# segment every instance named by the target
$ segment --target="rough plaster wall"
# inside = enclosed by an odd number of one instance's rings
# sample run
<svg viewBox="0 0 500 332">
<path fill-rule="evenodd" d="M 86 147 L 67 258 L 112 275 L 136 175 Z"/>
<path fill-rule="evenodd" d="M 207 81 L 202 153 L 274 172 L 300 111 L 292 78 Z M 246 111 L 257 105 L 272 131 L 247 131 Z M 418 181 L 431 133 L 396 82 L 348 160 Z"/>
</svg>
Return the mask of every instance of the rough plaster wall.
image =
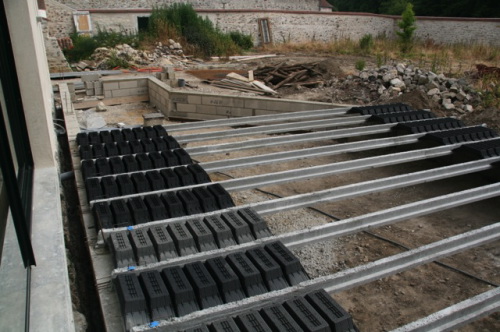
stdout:
<svg viewBox="0 0 500 332">
<path fill-rule="evenodd" d="M 60 38 L 64 37 L 68 37 L 70 33 L 74 32 L 73 13 L 75 10 L 54 0 L 46 0 L 45 3 L 46 5 L 47 15 L 49 19 L 48 24 L 48 32 L 51 37 Z"/>
<path fill-rule="evenodd" d="M 424 40 L 431 39 L 439 43 L 469 43 L 488 44 L 500 46 L 500 20 L 494 21 L 493 22 L 486 20 L 477 21 L 467 20 L 448 21 L 440 20 L 417 20 L 416 37 Z"/>
<path fill-rule="evenodd" d="M 116 0 L 59 0 L 60 2 L 77 9 L 89 9 L 126 8 L 150 8 L 161 5 L 170 5 L 174 3 L 190 3 L 194 8 L 201 9 L 224 9 L 223 2 L 225 2 L 225 9 L 250 9 L 273 10 L 288 10 L 311 11 L 319 11 L 319 0 L 223 0 L 159 0 L 134 0 L 130 1 Z"/>
</svg>

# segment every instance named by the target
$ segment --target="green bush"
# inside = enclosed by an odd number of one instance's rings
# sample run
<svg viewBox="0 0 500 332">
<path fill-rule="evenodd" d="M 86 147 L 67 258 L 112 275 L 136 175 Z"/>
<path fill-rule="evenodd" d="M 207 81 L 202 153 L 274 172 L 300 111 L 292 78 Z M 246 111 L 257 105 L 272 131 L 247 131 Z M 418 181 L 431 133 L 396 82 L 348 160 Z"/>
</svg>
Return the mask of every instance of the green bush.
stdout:
<svg viewBox="0 0 500 332">
<path fill-rule="evenodd" d="M 108 69 L 112 69 L 117 67 L 122 68 L 129 68 L 130 66 L 129 62 L 125 58 L 121 58 L 117 56 L 116 52 L 115 52 L 111 54 L 111 56 L 105 61 L 105 65 L 104 67 Z"/>
<path fill-rule="evenodd" d="M 357 60 L 355 64 L 355 68 L 360 71 L 361 71 L 365 68 L 366 64 L 367 63 L 363 60 Z"/>
<path fill-rule="evenodd" d="M 360 39 L 359 46 L 363 53 L 370 53 L 371 50 L 374 44 L 374 40 L 372 35 L 370 34 L 366 34 Z"/>
<path fill-rule="evenodd" d="M 230 37 L 234 43 L 240 47 L 244 50 L 248 50 L 252 48 L 253 46 L 253 41 L 251 36 L 250 35 L 246 35 L 238 31 L 233 31 L 229 33 Z"/>
<path fill-rule="evenodd" d="M 123 44 L 127 44 L 135 48 L 139 45 L 140 38 L 138 34 L 128 32 L 123 29 L 119 32 L 111 30 L 107 31 L 108 30 L 102 30 L 98 25 L 97 30 L 97 34 L 92 37 L 100 47 L 105 47 L 112 48 L 118 45 Z"/>
<path fill-rule="evenodd" d="M 73 48 L 64 51 L 65 55 L 69 62 L 77 62 L 81 60 L 90 58 L 94 51 L 99 46 L 95 40 L 90 36 L 84 35 L 80 35 L 76 33 L 70 34 L 73 44 Z"/>
</svg>

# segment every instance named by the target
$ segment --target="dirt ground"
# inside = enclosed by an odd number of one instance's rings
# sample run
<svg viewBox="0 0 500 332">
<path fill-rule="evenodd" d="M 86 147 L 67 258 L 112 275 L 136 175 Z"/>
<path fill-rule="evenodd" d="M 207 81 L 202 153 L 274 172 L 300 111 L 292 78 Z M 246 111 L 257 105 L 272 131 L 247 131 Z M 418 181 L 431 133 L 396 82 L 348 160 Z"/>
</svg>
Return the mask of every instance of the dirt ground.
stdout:
<svg viewBox="0 0 500 332">
<path fill-rule="evenodd" d="M 387 331 L 408 323 L 493 288 L 500 283 L 500 240 L 441 260 L 445 265 L 432 263 L 332 295 L 351 314 L 361 331 Z M 362 233 L 304 247 L 295 251 L 311 278 L 334 273 L 406 251 L 403 247 L 414 248 L 497 222 L 500 215 L 500 200 L 497 198 L 401 222 Z M 322 204 L 315 207 L 332 216 L 328 217 L 310 209 L 302 209 L 270 215 L 265 218 L 274 235 L 360 215 L 424 199 L 488 184 L 491 180 L 482 173 L 376 193 L 334 203 Z M 232 193 L 237 205 L 276 198 L 268 193 L 285 196 L 309 192 L 446 165 L 450 160 L 441 159 L 416 162 L 358 172 L 353 172 L 263 188 L 267 193 L 255 190 Z M 375 152 L 362 152 L 288 162 L 211 174 L 213 181 L 221 181 L 234 177 L 244 177 L 258 174 L 331 163 L 371 156 Z M 110 126 L 122 121 L 128 124 L 142 124 L 142 119 L 139 114 L 156 111 L 146 104 L 132 104 L 110 107 L 102 114 Z M 338 143 L 332 140 L 319 142 L 210 155 L 197 158 L 201 162 L 296 149 L 307 149 L 313 147 Z M 500 314 L 497 313 L 471 323 L 457 331 L 463 332 L 482 331 L 500 331 Z M 178 76 L 186 79 L 192 87 L 183 88 L 197 91 L 245 95 L 251 94 L 216 88 L 203 84 L 201 79 L 181 71 Z M 295 91 L 285 91 L 280 97 L 307 100 L 323 100 L 328 92 L 323 88 Z M 330 60 L 332 75 L 345 75 L 355 72 L 353 57 L 339 57 Z M 463 119 L 469 124 L 489 123 L 500 127 L 499 110 L 488 110 L 483 113 L 473 114 Z M 409 95 L 398 99 L 419 108 L 435 108 L 423 95 Z M 240 65 L 240 69 L 248 70 L 260 65 L 281 61 L 282 59 L 262 60 Z M 288 61 L 313 62 L 325 58 L 298 57 L 287 57 Z M 401 149 L 377 149 L 376 154 L 393 153 Z M 215 142 L 190 143 L 187 147 L 211 144 Z M 240 140 L 240 138 L 231 138 L 217 143 Z M 123 118 L 124 111 L 135 116 Z M 444 112 L 437 110 L 438 115 L 445 116 Z"/>
</svg>

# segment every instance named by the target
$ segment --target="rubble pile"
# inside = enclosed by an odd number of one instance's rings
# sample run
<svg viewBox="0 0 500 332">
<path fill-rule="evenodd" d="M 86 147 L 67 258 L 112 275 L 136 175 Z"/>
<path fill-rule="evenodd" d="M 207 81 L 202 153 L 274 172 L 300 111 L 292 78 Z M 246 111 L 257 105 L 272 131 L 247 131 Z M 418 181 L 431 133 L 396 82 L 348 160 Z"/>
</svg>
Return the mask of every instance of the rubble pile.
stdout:
<svg viewBox="0 0 500 332">
<path fill-rule="evenodd" d="M 92 61 L 82 61 L 76 65 L 77 69 L 82 70 L 89 69 L 93 70 L 97 69 L 100 70 L 111 69 L 108 60 L 114 57 L 127 62 L 129 67 L 157 66 L 176 65 L 181 66 L 185 60 L 181 44 L 170 39 L 167 45 L 160 42 L 156 43 L 155 48 L 151 51 L 137 50 L 127 44 L 123 44 L 117 45 L 113 48 L 100 47 L 95 50 L 91 57 Z"/>
<path fill-rule="evenodd" d="M 358 90 L 362 90 L 362 102 L 369 103 L 388 100 L 402 94 L 418 90 L 425 94 L 430 99 L 442 106 L 446 110 L 462 114 L 473 111 L 475 106 L 480 100 L 480 95 L 474 91 L 468 79 L 463 78 L 459 79 L 446 77 L 444 74 L 436 74 L 431 71 L 426 71 L 412 65 L 400 64 L 395 65 L 386 65 L 376 69 L 369 69 L 360 71 L 358 75 L 350 75 L 345 78 L 332 81 L 332 87 L 343 89 L 347 88 L 352 89 L 357 86 Z"/>
<path fill-rule="evenodd" d="M 322 86 L 324 83 L 323 75 L 318 67 L 318 63 L 288 65 L 284 62 L 277 65 L 261 67 L 254 71 L 255 77 L 261 80 L 274 89 L 277 89 L 283 86 L 293 86 L 297 88 L 302 86 L 311 87 Z"/>
</svg>

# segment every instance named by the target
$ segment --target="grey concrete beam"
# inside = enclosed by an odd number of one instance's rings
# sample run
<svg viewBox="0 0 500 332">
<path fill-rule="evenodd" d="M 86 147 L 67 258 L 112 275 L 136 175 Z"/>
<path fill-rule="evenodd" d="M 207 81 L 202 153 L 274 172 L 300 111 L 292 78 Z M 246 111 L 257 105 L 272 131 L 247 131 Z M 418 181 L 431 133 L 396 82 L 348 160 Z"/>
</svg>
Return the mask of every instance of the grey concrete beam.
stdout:
<svg viewBox="0 0 500 332">
<path fill-rule="evenodd" d="M 345 115 L 350 108 L 350 107 L 346 108 L 341 108 L 318 110 L 295 112 L 290 112 L 278 114 L 234 118 L 203 121 L 197 122 L 168 125 L 164 127 L 169 133 L 209 128 L 234 126 L 239 125 L 253 125 L 276 122 L 289 121 L 301 121 L 305 119 L 309 119 L 329 117 L 343 115 Z"/>
<path fill-rule="evenodd" d="M 187 148 L 185 150 L 193 157 L 201 155 L 217 153 L 225 153 L 234 151 L 238 151 L 257 148 L 261 148 L 275 146 L 280 146 L 286 144 L 291 144 L 302 143 L 343 138 L 355 137 L 365 135 L 370 135 L 388 133 L 395 124 L 384 124 L 380 125 L 373 125 L 364 127 L 348 128 L 326 131 L 315 132 L 302 134 L 256 139 L 238 142 Z"/>
<path fill-rule="evenodd" d="M 218 131 L 212 132 L 178 135 L 175 136 L 176 140 L 181 144 L 185 144 L 189 143 L 209 140 L 222 139 L 230 137 L 236 137 L 250 135 L 279 133 L 302 130 L 306 130 L 322 128 L 331 128 L 339 126 L 358 125 L 363 124 L 370 116 L 359 116 L 342 117 L 331 119 L 325 119 L 310 121 L 293 122 L 258 126 L 253 127 Z"/>
<path fill-rule="evenodd" d="M 492 313 L 500 311 L 500 287 L 488 291 L 454 305 L 446 308 L 421 319 L 398 328 L 391 332 L 439 332 L 450 331 L 460 327 L 470 322 Z"/>
</svg>

